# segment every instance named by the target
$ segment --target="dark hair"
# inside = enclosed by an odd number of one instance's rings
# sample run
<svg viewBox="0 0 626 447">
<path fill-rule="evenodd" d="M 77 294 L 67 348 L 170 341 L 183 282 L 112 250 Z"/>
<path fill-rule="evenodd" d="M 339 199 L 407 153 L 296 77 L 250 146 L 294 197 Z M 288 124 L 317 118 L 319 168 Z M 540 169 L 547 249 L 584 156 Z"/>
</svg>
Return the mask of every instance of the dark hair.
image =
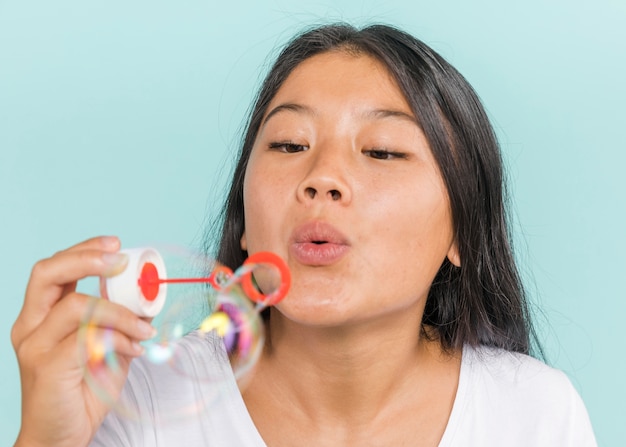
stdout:
<svg viewBox="0 0 626 447">
<path fill-rule="evenodd" d="M 222 229 L 217 256 L 217 260 L 232 268 L 239 266 L 248 255 L 239 246 L 244 229 L 243 184 L 247 163 L 263 117 L 271 100 L 294 68 L 310 57 L 327 51 L 346 51 L 354 55 L 364 54 L 376 59 L 386 66 L 404 94 L 428 141 L 447 187 L 450 203 L 455 237 L 462 265 L 457 268 L 446 259 L 439 270 L 429 291 L 421 328 L 433 328 L 423 333 L 439 338 L 444 349 L 457 349 L 465 345 L 486 345 L 529 354 L 536 342 L 522 284 L 513 258 L 504 203 L 505 194 L 500 150 L 493 130 L 477 95 L 461 74 L 429 47 L 405 32 L 386 25 L 374 25 L 359 30 L 347 24 L 334 24 L 316 28 L 303 33 L 289 42 L 278 57 L 262 85 L 250 114 L 229 194 L 222 213 Z"/>
</svg>

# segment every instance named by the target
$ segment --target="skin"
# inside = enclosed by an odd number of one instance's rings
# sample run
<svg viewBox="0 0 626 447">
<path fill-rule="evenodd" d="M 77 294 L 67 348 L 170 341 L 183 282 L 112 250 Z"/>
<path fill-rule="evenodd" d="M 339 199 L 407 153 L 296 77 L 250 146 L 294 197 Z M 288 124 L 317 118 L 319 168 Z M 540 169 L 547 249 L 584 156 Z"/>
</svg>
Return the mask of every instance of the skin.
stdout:
<svg viewBox="0 0 626 447">
<path fill-rule="evenodd" d="M 93 310 L 92 322 L 95 337 L 101 336 L 104 328 L 109 328 L 115 350 L 119 355 L 121 375 L 109 375 L 110 393 L 120 393 L 131 359 L 142 354 L 142 349 L 138 342 L 153 336 L 153 328 L 123 306 L 75 292 L 77 281 L 88 276 L 111 276 L 122 271 L 128 263 L 125 255 L 116 254 L 121 245 L 116 237 L 101 237 L 88 240 L 40 261 L 34 266 L 27 288 L 23 307 L 12 329 L 11 338 L 19 362 L 22 390 L 22 424 L 15 446 L 86 446 L 109 410 L 97 397 L 86 383 L 78 360 L 79 354 L 77 338 L 81 321 L 89 310 Z"/>
<path fill-rule="evenodd" d="M 436 273 L 445 257 L 459 265 L 446 189 L 427 142 L 397 84 L 382 65 L 371 57 L 338 51 L 313 56 L 294 69 L 271 102 L 251 154 L 244 182 L 245 233 L 240 243 L 250 254 L 266 249 L 285 258 L 292 272 L 292 287 L 286 299 L 272 309 L 266 349 L 243 397 L 256 425 L 268 445 L 388 445 L 437 446 L 450 415 L 458 383 L 461 353 L 444 354 L 438 342 L 427 342 L 419 330 L 428 291 Z M 332 225 L 345 238 L 344 256 L 327 265 L 308 265 L 294 254 L 292 235 L 300 226 L 312 222 Z"/>
</svg>

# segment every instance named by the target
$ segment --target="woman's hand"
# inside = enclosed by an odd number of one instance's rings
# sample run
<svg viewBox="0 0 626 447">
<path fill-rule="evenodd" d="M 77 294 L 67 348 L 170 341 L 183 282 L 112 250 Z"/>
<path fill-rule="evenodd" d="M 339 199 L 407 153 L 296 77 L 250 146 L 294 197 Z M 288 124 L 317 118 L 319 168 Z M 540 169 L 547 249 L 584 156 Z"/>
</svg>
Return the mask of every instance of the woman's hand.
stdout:
<svg viewBox="0 0 626 447">
<path fill-rule="evenodd" d="M 153 334 L 153 328 L 126 308 L 111 302 L 75 292 L 77 281 L 88 276 L 112 276 L 123 271 L 127 263 L 126 255 L 118 253 L 121 244 L 116 237 L 100 237 L 89 240 L 35 263 L 27 288 L 23 307 L 12 329 L 11 338 L 19 363 L 22 391 L 22 424 L 16 445 L 41 446 L 83 446 L 89 443 L 109 409 L 86 383 L 80 359 L 79 331 L 86 315 L 90 313 L 89 340 L 107 333 L 119 358 L 120 371 L 104 370 L 110 392 L 119 394 L 123 386 L 131 359 L 143 353 L 138 341 L 150 338 Z"/>
</svg>

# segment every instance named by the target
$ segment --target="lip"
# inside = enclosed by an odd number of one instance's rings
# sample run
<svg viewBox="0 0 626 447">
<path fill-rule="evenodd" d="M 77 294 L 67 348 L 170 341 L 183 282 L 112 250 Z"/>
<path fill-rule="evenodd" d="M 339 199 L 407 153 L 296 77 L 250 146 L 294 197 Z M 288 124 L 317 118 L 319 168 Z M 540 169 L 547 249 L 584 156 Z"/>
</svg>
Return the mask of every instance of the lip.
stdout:
<svg viewBox="0 0 626 447">
<path fill-rule="evenodd" d="M 312 266 L 325 266 L 333 264 L 343 258 L 350 248 L 347 238 L 333 226 L 327 223 L 319 221 L 314 221 L 303 224 L 295 229 L 290 240 L 290 254 L 301 264 Z"/>
</svg>

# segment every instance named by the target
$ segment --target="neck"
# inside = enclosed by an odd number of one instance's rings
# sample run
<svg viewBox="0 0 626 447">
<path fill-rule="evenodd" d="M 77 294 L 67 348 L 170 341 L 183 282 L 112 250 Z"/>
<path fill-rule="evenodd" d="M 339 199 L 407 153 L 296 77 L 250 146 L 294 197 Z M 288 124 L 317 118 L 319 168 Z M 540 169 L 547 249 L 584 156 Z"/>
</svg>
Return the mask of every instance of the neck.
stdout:
<svg viewBox="0 0 626 447">
<path fill-rule="evenodd" d="M 445 355 L 437 341 L 428 341 L 420 332 L 421 313 L 409 309 L 371 321 L 337 327 L 320 327 L 300 325 L 281 316 L 274 308 L 268 328 L 268 342 L 254 374 L 244 393 L 244 399 L 256 425 L 269 446 L 287 439 L 287 445 L 301 444 L 303 439 L 310 439 L 310 445 L 343 445 L 373 444 L 378 445 L 437 445 L 444 431 L 455 397 L 461 358 L 460 352 Z M 278 430 L 274 416 L 283 415 L 283 422 Z M 389 431 L 391 425 L 398 429 Z"/>
<path fill-rule="evenodd" d="M 278 312 L 274 312 L 270 320 L 267 346 L 263 361 L 269 369 L 280 375 L 282 392 L 298 400 L 298 406 L 310 420 L 317 420 L 321 424 L 342 420 L 352 425 L 360 421 L 370 421 L 392 402 L 398 402 L 398 396 L 410 390 L 414 394 L 414 382 L 426 374 L 430 356 L 429 344 L 420 337 L 421 312 L 404 311 L 371 321 L 336 327 L 313 327 L 299 325 L 282 317 Z"/>
</svg>

